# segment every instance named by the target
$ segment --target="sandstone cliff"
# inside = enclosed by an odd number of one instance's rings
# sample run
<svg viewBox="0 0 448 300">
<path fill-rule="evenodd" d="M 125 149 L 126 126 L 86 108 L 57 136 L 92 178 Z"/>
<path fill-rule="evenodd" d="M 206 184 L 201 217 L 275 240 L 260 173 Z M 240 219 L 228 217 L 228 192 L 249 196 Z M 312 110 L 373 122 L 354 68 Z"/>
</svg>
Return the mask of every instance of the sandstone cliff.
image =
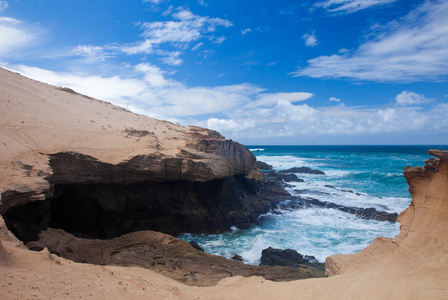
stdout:
<svg viewBox="0 0 448 300">
<path fill-rule="evenodd" d="M 270 189 L 267 183 L 260 182 L 261 175 L 255 163 L 256 159 L 246 147 L 223 137 L 216 131 L 195 127 L 185 127 L 135 114 L 112 104 L 81 95 L 70 89 L 56 87 L 32 80 L 0 68 L 0 169 L 0 213 L 13 232 L 23 240 L 35 240 L 38 232 L 51 226 L 94 237 L 114 237 L 132 231 L 149 229 L 174 234 L 182 232 L 209 233 L 228 231 L 232 225 L 244 228 L 250 226 L 260 214 L 269 210 L 275 198 L 270 193 L 283 192 Z"/>
<path fill-rule="evenodd" d="M 348 278 L 360 274 L 370 281 L 365 288 L 376 295 L 391 299 L 397 297 L 405 299 L 442 299 L 448 297 L 448 155 L 448 151 L 430 150 L 428 153 L 437 157 L 428 159 L 424 167 L 405 167 L 404 175 L 409 185 L 409 191 L 412 197 L 412 201 L 408 208 L 399 215 L 398 220 L 401 225 L 399 235 L 392 239 L 380 237 L 359 253 L 351 255 L 338 255 L 330 256 L 326 261 L 326 270 L 329 275 L 344 274 L 340 277 Z M 378 291 L 373 291 L 371 287 L 375 287 Z"/>
</svg>

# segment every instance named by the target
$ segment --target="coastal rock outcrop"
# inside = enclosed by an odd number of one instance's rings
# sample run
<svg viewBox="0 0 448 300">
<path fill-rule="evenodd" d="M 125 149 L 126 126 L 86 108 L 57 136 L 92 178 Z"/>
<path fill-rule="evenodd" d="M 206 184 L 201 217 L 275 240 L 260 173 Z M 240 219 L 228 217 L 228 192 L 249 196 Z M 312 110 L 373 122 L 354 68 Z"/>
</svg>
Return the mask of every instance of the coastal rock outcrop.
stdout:
<svg viewBox="0 0 448 300">
<path fill-rule="evenodd" d="M 270 247 L 263 250 L 262 253 L 260 265 L 275 266 L 289 266 L 295 268 L 300 268 L 304 265 L 311 266 L 317 270 L 321 270 L 322 275 L 324 272 L 324 265 L 321 263 L 317 263 L 315 256 L 304 256 L 295 250 L 291 249 L 286 249 L 284 250 Z"/>
<path fill-rule="evenodd" d="M 281 170 L 277 173 L 297 173 L 310 174 L 321 175 L 325 175 L 325 172 L 324 172 L 320 170 L 312 169 L 308 167 L 294 167 L 289 169 L 283 170 Z"/>
</svg>

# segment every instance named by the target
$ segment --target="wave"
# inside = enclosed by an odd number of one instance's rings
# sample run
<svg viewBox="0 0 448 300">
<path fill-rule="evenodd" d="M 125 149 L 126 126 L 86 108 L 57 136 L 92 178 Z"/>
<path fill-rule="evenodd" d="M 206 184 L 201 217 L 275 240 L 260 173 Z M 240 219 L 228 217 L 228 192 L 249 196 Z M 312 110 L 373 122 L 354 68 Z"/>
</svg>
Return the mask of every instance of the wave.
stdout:
<svg viewBox="0 0 448 300">
<path fill-rule="evenodd" d="M 248 149 L 253 152 L 258 151 L 263 151 L 266 149 L 262 148 L 255 148 L 251 149 Z"/>
</svg>

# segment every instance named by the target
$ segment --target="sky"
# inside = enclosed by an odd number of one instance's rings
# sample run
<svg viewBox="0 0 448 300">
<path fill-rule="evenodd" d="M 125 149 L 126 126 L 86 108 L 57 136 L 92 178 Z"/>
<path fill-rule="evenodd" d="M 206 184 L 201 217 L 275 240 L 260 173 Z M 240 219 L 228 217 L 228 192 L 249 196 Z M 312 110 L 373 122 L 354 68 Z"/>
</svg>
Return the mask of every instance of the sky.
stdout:
<svg viewBox="0 0 448 300">
<path fill-rule="evenodd" d="M 183 125 L 194 125 L 217 130 L 226 137 L 247 145 L 307 145 L 448 144 L 448 1 L 426 0 L 362 0 L 278 1 L 193 0 L 187 1 L 165 0 L 135 0 L 121 1 L 99 0 L 0 0 L 0 66 L 34 79 L 58 86 L 69 87 L 76 91 L 123 107 L 137 113 Z"/>
</svg>

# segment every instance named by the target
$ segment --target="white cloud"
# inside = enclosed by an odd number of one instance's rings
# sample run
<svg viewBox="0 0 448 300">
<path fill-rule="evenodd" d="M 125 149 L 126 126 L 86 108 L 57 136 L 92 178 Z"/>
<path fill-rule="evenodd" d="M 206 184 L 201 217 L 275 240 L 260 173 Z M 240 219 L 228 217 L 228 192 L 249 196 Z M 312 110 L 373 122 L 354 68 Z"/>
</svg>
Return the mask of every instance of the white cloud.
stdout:
<svg viewBox="0 0 448 300">
<path fill-rule="evenodd" d="M 136 42 L 131 45 L 126 45 L 120 48 L 125 53 L 130 55 L 144 53 L 151 53 L 153 50 L 153 41 L 146 39 L 148 40 L 138 41 Z"/>
<path fill-rule="evenodd" d="M 341 99 L 333 97 L 330 97 L 329 100 L 330 101 L 339 103 Z"/>
<path fill-rule="evenodd" d="M 409 105 L 422 104 L 429 101 L 423 94 L 418 94 L 414 92 L 407 91 L 403 91 L 403 92 L 399 94 L 395 97 L 397 104 L 405 106 L 405 105 Z"/>
<path fill-rule="evenodd" d="M 445 80 L 448 76 L 448 17 L 448 1 L 427 1 L 408 15 L 398 21 L 391 22 L 382 27 L 376 26 L 376 29 L 383 28 L 382 32 L 373 36 L 370 40 L 361 45 L 355 50 L 329 56 L 321 56 L 308 61 L 308 66 L 293 73 L 294 76 L 307 76 L 315 78 L 349 78 L 357 80 L 362 80 L 382 82 L 410 82 L 434 80 Z"/>
<path fill-rule="evenodd" d="M 147 63 L 140 63 L 134 67 L 134 71 L 140 72 L 144 74 L 144 81 L 152 88 L 159 88 L 168 86 L 175 85 L 175 83 L 171 81 L 164 78 L 164 73 L 159 67 L 151 65 Z"/>
<path fill-rule="evenodd" d="M 203 42 L 199 42 L 199 43 L 195 45 L 192 49 L 194 51 L 201 47 L 202 45 L 203 47 Z"/>
<path fill-rule="evenodd" d="M 322 7 L 330 12 L 351 13 L 371 7 L 376 6 L 388 4 L 397 1 L 395 0 L 325 0 L 327 1 L 315 3 L 313 7 Z"/>
<path fill-rule="evenodd" d="M 229 27 L 233 25 L 230 21 L 218 18 L 203 17 L 193 14 L 191 11 L 180 8 L 177 12 L 173 14 L 174 19 L 179 21 L 147 22 L 142 24 L 143 33 L 142 36 L 146 39 L 135 46 L 131 47 L 133 54 L 140 52 L 138 51 L 146 52 L 150 50 L 154 45 L 158 44 L 169 43 L 183 47 L 184 46 L 205 36 L 205 34 L 216 31 L 217 26 Z"/>
<path fill-rule="evenodd" d="M 294 92 L 292 93 L 265 93 L 258 95 L 255 101 L 251 101 L 250 103 L 246 105 L 246 108 L 251 108 L 265 106 L 271 106 L 276 105 L 279 101 L 283 101 L 285 100 L 290 102 L 294 102 L 303 101 L 309 99 L 314 95 L 312 93 L 302 92 Z"/>
<path fill-rule="evenodd" d="M 141 2 L 145 3 L 149 3 L 147 2 L 154 4 L 154 5 L 158 5 L 160 2 L 160 0 L 144 0 Z"/>
<path fill-rule="evenodd" d="M 245 35 L 249 32 L 252 32 L 252 29 L 250 28 L 246 28 L 248 29 L 241 30 L 241 34 L 244 36 Z"/>
<path fill-rule="evenodd" d="M 313 47 L 319 44 L 319 43 L 316 37 L 314 32 L 310 33 L 312 34 L 305 34 L 301 37 L 305 40 L 305 45 L 311 47 Z"/>
<path fill-rule="evenodd" d="M 222 44 L 226 39 L 227 38 L 223 36 L 217 37 L 211 36 L 213 37 L 209 38 L 210 41 L 215 44 Z"/>
<path fill-rule="evenodd" d="M 9 5 L 7 1 L 2 1 L 0 0 L 0 12 L 3 12 Z"/>
<path fill-rule="evenodd" d="M 16 19 L 7 17 L 0 17 L 0 54 L 5 55 L 14 55 L 14 51 L 21 48 L 28 46 L 37 40 L 38 34 L 34 31 L 30 29 L 27 25 Z"/>
<path fill-rule="evenodd" d="M 88 45 L 79 45 L 74 49 L 73 49 L 71 53 L 73 55 L 86 57 L 87 61 L 91 61 L 95 62 L 99 61 L 103 61 L 107 58 L 112 57 L 112 55 L 108 53 L 104 47 Z"/>
<path fill-rule="evenodd" d="M 178 57 L 182 54 L 181 53 L 180 51 L 163 51 L 159 50 L 155 52 L 155 53 L 162 56 L 160 59 L 163 63 L 173 66 L 179 66 L 183 64 L 183 60 L 180 58 Z"/>
<path fill-rule="evenodd" d="M 380 134 L 426 134 L 431 131 L 448 134 L 448 120 L 446 116 L 448 109 L 448 104 L 442 104 L 427 110 L 411 107 L 377 109 L 373 108 L 337 106 L 318 108 L 304 104 L 300 105 L 295 105 L 287 101 L 280 101 L 277 105 L 268 108 L 248 110 L 235 116 L 230 114 L 227 118 L 212 118 L 207 123 L 208 128 L 219 130 L 223 135 L 236 139 L 293 137 L 343 136 L 347 137 L 359 135 L 366 136 Z M 402 120 L 409 120 L 407 123 Z M 250 127 L 244 124 L 250 124 Z"/>
</svg>

